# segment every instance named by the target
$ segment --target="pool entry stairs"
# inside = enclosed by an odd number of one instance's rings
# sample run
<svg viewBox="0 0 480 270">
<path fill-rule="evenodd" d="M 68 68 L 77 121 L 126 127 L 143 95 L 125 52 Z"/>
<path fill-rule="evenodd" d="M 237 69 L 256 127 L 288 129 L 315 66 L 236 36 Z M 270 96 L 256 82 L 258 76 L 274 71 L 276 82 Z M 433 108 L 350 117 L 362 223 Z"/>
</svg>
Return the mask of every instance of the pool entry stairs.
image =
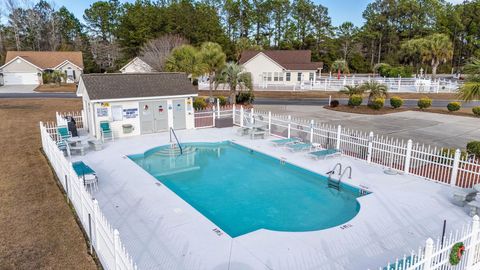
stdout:
<svg viewBox="0 0 480 270">
<path fill-rule="evenodd" d="M 328 187 L 333 189 L 340 190 L 340 187 L 341 181 L 348 171 L 348 175 L 349 179 L 351 179 L 352 169 L 350 166 L 346 166 L 345 170 L 342 170 L 342 165 L 341 163 L 337 163 L 333 168 L 333 169 L 327 172 L 328 178 Z M 333 178 L 335 175 L 338 175 L 338 179 Z M 338 174 L 336 173 L 337 167 L 338 169 Z"/>
</svg>

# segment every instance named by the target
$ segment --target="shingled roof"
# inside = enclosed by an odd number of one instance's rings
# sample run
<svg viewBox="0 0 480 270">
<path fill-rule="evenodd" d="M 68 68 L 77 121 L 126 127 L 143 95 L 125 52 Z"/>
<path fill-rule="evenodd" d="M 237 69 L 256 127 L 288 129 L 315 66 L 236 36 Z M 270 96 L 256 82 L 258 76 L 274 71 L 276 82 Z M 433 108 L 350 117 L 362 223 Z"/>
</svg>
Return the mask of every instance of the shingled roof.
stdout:
<svg viewBox="0 0 480 270">
<path fill-rule="evenodd" d="M 7 51 L 6 56 L 5 63 L 7 63 L 19 56 L 24 59 L 42 69 L 46 69 L 53 68 L 61 64 L 67 60 L 79 67 L 83 69 L 84 65 L 82 52 L 78 51 Z"/>
<path fill-rule="evenodd" d="M 241 55 L 239 62 L 240 64 L 244 64 L 261 52 L 281 66 L 285 69 L 290 70 L 315 70 L 323 67 L 323 62 L 311 62 L 311 50 L 264 50 L 262 51 L 244 51 Z"/>
<path fill-rule="evenodd" d="M 165 72 L 161 73 L 133 73 L 85 74 L 81 77 L 89 97 L 92 100 L 127 99 L 132 98 L 168 96 L 183 95 L 193 95 L 198 93 L 197 89 L 190 81 L 185 73 L 174 73 Z"/>
</svg>

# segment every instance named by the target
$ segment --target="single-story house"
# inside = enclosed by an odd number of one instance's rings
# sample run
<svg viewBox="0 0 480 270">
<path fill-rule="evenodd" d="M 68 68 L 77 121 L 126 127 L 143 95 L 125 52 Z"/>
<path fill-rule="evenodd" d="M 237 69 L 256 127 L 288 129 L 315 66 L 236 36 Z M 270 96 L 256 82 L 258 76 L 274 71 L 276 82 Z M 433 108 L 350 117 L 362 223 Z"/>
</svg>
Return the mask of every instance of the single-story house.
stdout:
<svg viewBox="0 0 480 270">
<path fill-rule="evenodd" d="M 84 65 L 82 52 L 74 51 L 8 51 L 6 54 L 5 64 L 0 67 L 0 75 L 3 79 L 3 85 L 37 85 L 43 83 L 42 74 L 46 72 L 51 72 L 56 70 L 60 70 L 66 74 L 66 83 L 73 83 L 78 82 L 80 76 L 83 72 Z"/>
<path fill-rule="evenodd" d="M 122 73 L 145 73 L 158 72 L 152 66 L 154 65 L 153 64 L 149 62 L 147 58 L 142 57 L 138 56 L 133 59 L 120 69 L 121 74 Z"/>
<path fill-rule="evenodd" d="M 253 83 L 256 85 L 276 84 L 287 85 L 299 84 L 304 82 L 315 81 L 323 66 L 323 62 L 311 62 L 311 50 L 264 50 L 262 51 L 244 51 L 241 55 L 239 63 L 243 65 L 247 71 L 252 74 Z"/>
<path fill-rule="evenodd" d="M 86 74 L 81 76 L 76 95 L 82 97 L 83 107 L 87 120 L 90 135 L 101 140 L 100 124 L 107 122 L 115 138 L 168 131 L 172 128 L 177 129 L 194 129 L 194 119 L 193 98 L 198 95 L 198 90 L 190 81 L 185 73 L 136 73 Z"/>
</svg>

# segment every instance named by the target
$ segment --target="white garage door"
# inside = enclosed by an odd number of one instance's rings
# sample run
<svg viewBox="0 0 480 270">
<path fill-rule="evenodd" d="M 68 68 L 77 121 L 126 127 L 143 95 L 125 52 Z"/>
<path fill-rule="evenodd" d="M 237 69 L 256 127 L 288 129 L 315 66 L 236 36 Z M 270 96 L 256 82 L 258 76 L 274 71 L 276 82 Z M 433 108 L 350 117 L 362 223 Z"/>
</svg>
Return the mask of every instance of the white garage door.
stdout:
<svg viewBox="0 0 480 270">
<path fill-rule="evenodd" d="M 17 72 L 13 73 L 4 73 L 4 85 L 34 85 L 39 84 L 39 79 L 37 73 L 20 73 Z"/>
</svg>

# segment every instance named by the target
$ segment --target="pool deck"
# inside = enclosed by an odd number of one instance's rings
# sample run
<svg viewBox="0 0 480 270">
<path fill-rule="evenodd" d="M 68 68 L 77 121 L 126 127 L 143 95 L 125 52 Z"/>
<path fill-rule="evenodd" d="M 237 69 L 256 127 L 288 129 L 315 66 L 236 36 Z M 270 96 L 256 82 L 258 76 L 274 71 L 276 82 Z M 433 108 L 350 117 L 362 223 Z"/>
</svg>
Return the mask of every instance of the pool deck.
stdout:
<svg viewBox="0 0 480 270">
<path fill-rule="evenodd" d="M 273 147 L 268 141 L 274 137 L 264 140 L 251 140 L 247 137 L 238 137 L 235 132 L 236 128 L 181 130 L 176 133 L 181 142 L 215 142 L 232 139 L 237 143 L 278 158 L 285 158 L 287 162 L 324 175 L 338 162 L 353 169 L 352 178 L 344 181 L 368 189 L 372 194 L 359 198 L 361 209 L 358 215 L 345 224 L 325 230 L 308 232 L 278 232 L 261 229 L 232 239 L 213 223 L 124 155 L 142 153 L 151 148 L 169 143 L 169 134 L 165 133 L 121 139 L 106 144 L 104 149 L 98 152 L 90 151 L 84 157 L 74 156 L 71 161 L 82 160 L 96 171 L 99 178 L 99 189 L 93 194 L 107 218 L 120 233 L 120 237 L 140 269 L 206 269 L 210 270 L 291 269 L 377 269 L 396 257 L 417 249 L 429 237 L 436 238 L 442 234 L 443 219 L 447 220 L 447 230 L 458 229 L 471 220 L 464 209 L 453 205 L 450 201 L 452 188 L 411 176 L 383 174 L 384 167 L 347 157 L 340 157 L 316 161 L 301 153 L 292 153 L 284 149 Z"/>
</svg>

